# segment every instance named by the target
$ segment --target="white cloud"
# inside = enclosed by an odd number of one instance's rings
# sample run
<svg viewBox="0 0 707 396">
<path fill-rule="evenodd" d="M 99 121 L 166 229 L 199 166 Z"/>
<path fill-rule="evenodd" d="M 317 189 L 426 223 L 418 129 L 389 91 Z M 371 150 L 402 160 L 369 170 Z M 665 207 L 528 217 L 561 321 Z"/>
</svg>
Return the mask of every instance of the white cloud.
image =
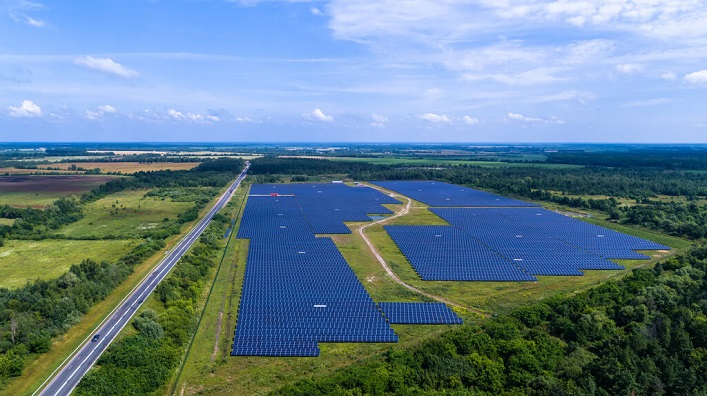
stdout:
<svg viewBox="0 0 707 396">
<path fill-rule="evenodd" d="M 206 115 L 198 113 L 190 113 L 192 112 L 183 113 L 174 109 L 169 109 L 167 113 L 168 116 L 175 120 L 180 121 L 203 123 L 220 122 L 220 117 L 213 115 Z"/>
<path fill-rule="evenodd" d="M 312 112 L 304 114 L 304 117 L 310 120 L 325 122 L 334 122 L 334 117 L 330 116 L 324 114 L 321 109 L 317 108 L 312 111 Z"/>
<path fill-rule="evenodd" d="M 703 84 L 707 83 L 707 69 L 703 69 L 705 70 L 702 70 L 685 75 L 684 80 L 689 83 L 698 84 Z"/>
<path fill-rule="evenodd" d="M 450 123 L 451 119 L 445 114 L 426 113 L 422 115 L 421 114 L 420 119 L 434 123 Z"/>
<path fill-rule="evenodd" d="M 371 117 L 372 117 L 373 121 L 370 126 L 377 127 L 382 127 L 390 120 L 384 116 L 374 113 L 373 113 Z"/>
<path fill-rule="evenodd" d="M 660 77 L 665 80 L 669 81 L 673 81 L 677 79 L 677 75 L 675 73 L 671 72 L 664 72 L 666 73 L 662 73 Z"/>
<path fill-rule="evenodd" d="M 561 125 L 566 122 L 556 117 L 552 116 L 548 118 L 532 117 L 525 116 L 521 114 L 509 112 L 506 117 L 507 120 L 512 120 L 519 121 L 524 123 L 533 124 L 556 124 Z"/>
<path fill-rule="evenodd" d="M 9 108 L 10 110 L 9 115 L 12 117 L 26 117 L 24 118 L 41 117 L 42 115 L 42 111 L 40 107 L 31 100 L 23 100 L 20 106 L 16 107 L 10 106 Z"/>
<path fill-rule="evenodd" d="M 28 16 L 26 18 L 26 24 L 27 24 L 34 27 L 40 28 L 45 26 L 46 25 L 45 21 L 32 18 Z"/>
<path fill-rule="evenodd" d="M 322 11 L 319 8 L 315 7 L 311 7 L 310 10 L 311 14 L 317 16 L 322 16 L 324 15 Z"/>
<path fill-rule="evenodd" d="M 107 105 L 100 105 L 102 106 L 98 106 L 98 109 L 103 112 L 106 113 L 116 113 L 117 111 L 113 106 Z"/>
<path fill-rule="evenodd" d="M 480 124 L 480 120 L 477 118 L 469 116 L 464 116 L 462 119 L 463 122 L 468 125 L 476 125 Z"/>
<path fill-rule="evenodd" d="M 127 68 L 109 58 L 95 58 L 91 56 L 87 56 L 83 58 L 78 58 L 74 60 L 74 63 L 80 66 L 125 78 L 133 78 L 139 76 L 139 73 L 133 70 Z"/>
<path fill-rule="evenodd" d="M 253 123 L 254 121 L 254 120 L 248 117 L 238 117 L 234 120 L 240 123 Z"/>
<path fill-rule="evenodd" d="M 640 72 L 643 70 L 643 66 L 639 64 L 618 64 L 620 65 L 616 65 L 616 69 L 620 72 L 626 74 L 632 74 Z"/>
</svg>

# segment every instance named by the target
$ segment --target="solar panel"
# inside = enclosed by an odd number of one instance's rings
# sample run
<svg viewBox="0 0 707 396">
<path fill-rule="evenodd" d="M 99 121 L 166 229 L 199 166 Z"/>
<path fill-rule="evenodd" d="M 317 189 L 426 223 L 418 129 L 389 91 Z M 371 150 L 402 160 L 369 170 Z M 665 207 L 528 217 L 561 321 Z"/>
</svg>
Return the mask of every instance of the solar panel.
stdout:
<svg viewBox="0 0 707 396">
<path fill-rule="evenodd" d="M 319 356 L 318 342 L 397 342 L 397 337 L 330 238 L 317 238 L 314 233 L 342 230 L 344 219 L 370 220 L 362 210 L 352 210 L 357 199 L 370 200 L 371 205 L 381 205 L 375 202 L 389 202 L 383 194 L 371 189 L 323 185 L 285 185 L 290 189 L 283 191 L 271 185 L 254 185 L 245 208 L 238 237 L 250 240 L 236 327 L 231 354 L 235 356 Z M 334 191 L 341 192 L 344 198 L 336 199 Z M 351 193 L 350 190 L 370 190 L 362 193 Z M 270 195 L 274 189 L 277 195 Z"/>
<path fill-rule="evenodd" d="M 390 324 L 463 324 L 462 319 L 443 303 L 416 303 L 394 302 L 382 302 L 377 304 Z"/>
<path fill-rule="evenodd" d="M 518 200 L 470 188 L 436 181 L 376 181 L 371 182 L 387 189 L 392 190 L 433 207 L 530 207 L 539 205 Z"/>
</svg>

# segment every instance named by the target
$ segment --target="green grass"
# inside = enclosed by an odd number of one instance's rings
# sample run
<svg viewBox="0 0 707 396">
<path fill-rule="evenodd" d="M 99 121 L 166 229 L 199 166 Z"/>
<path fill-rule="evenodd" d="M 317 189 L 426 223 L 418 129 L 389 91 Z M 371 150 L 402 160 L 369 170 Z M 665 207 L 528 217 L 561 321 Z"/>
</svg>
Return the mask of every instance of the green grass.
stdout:
<svg viewBox="0 0 707 396">
<path fill-rule="evenodd" d="M 15 223 L 15 219 L 0 218 L 0 225 L 4 225 L 11 226 Z"/>
<path fill-rule="evenodd" d="M 108 235 L 124 238 L 137 237 L 146 230 L 153 229 L 158 229 L 169 225 L 176 220 L 178 215 L 192 207 L 194 203 L 186 202 L 172 202 L 171 200 L 154 197 L 143 197 L 147 191 L 125 191 L 109 195 L 109 196 L 87 205 L 84 211 L 85 215 L 81 220 L 66 226 L 60 230 L 60 234 L 75 237 L 102 237 Z M 162 222 L 166 217 L 172 222 Z"/>
<path fill-rule="evenodd" d="M 97 261 L 114 261 L 126 253 L 139 242 L 122 240 L 96 241 L 58 240 L 26 241 L 8 240 L 0 250 L 0 287 L 16 288 L 36 279 L 48 279 L 55 278 L 68 271 L 71 265 L 76 264 L 87 258 Z"/>
<path fill-rule="evenodd" d="M 42 208 L 62 197 L 66 197 L 67 194 L 59 192 L 44 192 L 40 193 L 30 192 L 0 192 L 0 205 L 7 205 L 20 208 L 32 207 L 37 208 Z"/>
</svg>

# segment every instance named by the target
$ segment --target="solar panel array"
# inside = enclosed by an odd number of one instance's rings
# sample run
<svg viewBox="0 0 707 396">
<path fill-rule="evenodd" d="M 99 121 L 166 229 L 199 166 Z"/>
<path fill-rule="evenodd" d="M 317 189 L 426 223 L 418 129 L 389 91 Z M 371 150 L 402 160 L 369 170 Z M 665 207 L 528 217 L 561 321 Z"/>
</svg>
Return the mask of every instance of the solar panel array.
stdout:
<svg viewBox="0 0 707 396">
<path fill-rule="evenodd" d="M 319 356 L 318 342 L 397 342 L 396 336 L 331 239 L 314 237 L 319 224 L 326 224 L 327 217 L 321 216 L 312 222 L 312 214 L 318 215 L 311 201 L 318 202 L 329 208 L 317 191 L 345 191 L 340 189 L 359 190 L 349 187 L 321 188 L 310 194 L 301 192 L 311 185 L 297 186 L 288 192 L 298 193 L 294 196 L 270 196 L 270 187 L 255 184 L 251 190 L 252 195 L 262 191 L 264 196 L 250 196 L 243 215 L 238 237 L 250 239 L 248 255 L 232 352 L 233 356 Z M 348 199 L 354 201 L 358 197 L 369 201 L 356 207 L 364 213 L 367 207 L 381 206 L 375 201 L 389 202 L 388 197 L 368 188 L 379 196 L 376 197 L 370 192 L 351 194 Z"/>
<path fill-rule="evenodd" d="M 399 201 L 369 187 L 350 187 L 344 184 L 323 184 L 298 183 L 294 184 L 263 184 L 251 186 L 251 195 L 263 195 L 268 196 L 272 194 L 285 195 L 294 195 L 306 217 L 313 232 L 317 234 L 350 234 L 350 230 L 343 222 L 351 222 L 372 221 L 368 214 L 392 214 L 393 212 L 380 205 L 385 204 L 399 204 Z"/>
<path fill-rule="evenodd" d="M 394 324 L 462 324 L 462 319 L 457 315 L 443 303 L 414 303 L 392 302 L 383 302 L 378 304 L 379 307 L 384 314 L 389 323 Z"/>
<path fill-rule="evenodd" d="M 474 189 L 436 181 L 376 181 L 375 184 L 390 190 L 394 191 L 418 201 L 434 207 L 530 207 L 539 205 L 518 200 Z"/>
<path fill-rule="evenodd" d="M 387 232 L 423 280 L 452 281 L 531 281 L 536 279 L 524 271 L 515 263 L 506 259 L 501 255 L 485 246 L 480 242 L 458 228 L 449 226 L 384 226 Z"/>
<path fill-rule="evenodd" d="M 516 281 L 536 280 L 532 275 L 583 275 L 583 270 L 619 270 L 624 268 L 609 259 L 645 259 L 650 258 L 635 251 L 669 249 L 669 247 L 574 219 L 540 208 L 533 204 L 442 182 L 428 181 L 387 181 L 375 183 L 385 188 L 395 191 L 431 206 L 431 211 L 447 221 L 452 226 L 386 226 L 385 229 L 423 280 Z"/>
</svg>

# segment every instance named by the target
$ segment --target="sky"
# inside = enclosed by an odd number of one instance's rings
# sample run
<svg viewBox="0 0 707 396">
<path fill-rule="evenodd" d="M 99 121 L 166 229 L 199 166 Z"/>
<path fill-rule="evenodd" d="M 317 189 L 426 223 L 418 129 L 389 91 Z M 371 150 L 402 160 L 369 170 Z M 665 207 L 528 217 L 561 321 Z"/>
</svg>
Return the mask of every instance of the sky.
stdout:
<svg viewBox="0 0 707 396">
<path fill-rule="evenodd" d="M 707 143 L 707 0 L 187 0 L 91 0 L 0 0 L 0 141 L 297 142 L 594 142 Z"/>
</svg>

